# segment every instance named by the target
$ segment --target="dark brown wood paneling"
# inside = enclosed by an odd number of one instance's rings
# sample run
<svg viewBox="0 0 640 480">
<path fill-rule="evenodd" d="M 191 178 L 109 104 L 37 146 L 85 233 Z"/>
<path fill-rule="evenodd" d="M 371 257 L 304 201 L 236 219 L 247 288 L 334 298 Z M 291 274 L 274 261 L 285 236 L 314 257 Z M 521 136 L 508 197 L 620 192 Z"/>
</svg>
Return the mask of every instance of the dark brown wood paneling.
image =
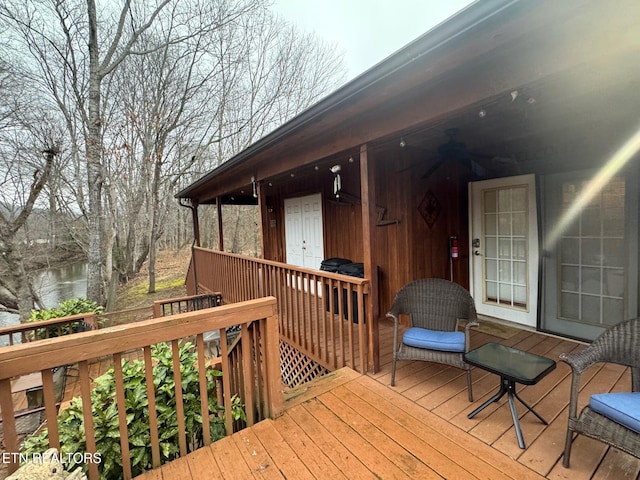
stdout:
<svg viewBox="0 0 640 480">
<path fill-rule="evenodd" d="M 395 145 L 377 153 L 376 172 L 376 206 L 385 209 L 382 223 L 375 229 L 380 282 L 379 291 L 380 311 L 383 315 L 390 306 L 396 292 L 405 284 L 415 279 L 427 277 L 450 278 L 449 247 L 449 236 L 458 236 L 460 256 L 454 263 L 454 281 L 468 288 L 468 256 L 466 252 L 468 243 L 467 184 L 468 172 L 456 162 L 446 162 L 427 178 L 422 178 L 437 159 L 437 155 L 409 146 L 402 148 Z M 420 213 L 420 206 L 429 192 L 435 200 L 438 212 L 431 228 Z M 397 223 L 384 223 L 396 219 Z"/>
</svg>

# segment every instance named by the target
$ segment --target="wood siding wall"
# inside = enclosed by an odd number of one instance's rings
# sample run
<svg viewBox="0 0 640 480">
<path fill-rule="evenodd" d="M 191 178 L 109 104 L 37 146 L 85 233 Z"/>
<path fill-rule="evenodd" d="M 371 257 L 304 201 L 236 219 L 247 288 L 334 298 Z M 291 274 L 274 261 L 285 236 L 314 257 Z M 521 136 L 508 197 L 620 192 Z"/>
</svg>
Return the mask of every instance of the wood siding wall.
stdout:
<svg viewBox="0 0 640 480">
<path fill-rule="evenodd" d="M 374 164 L 376 183 L 376 206 L 381 215 L 380 222 L 375 228 L 377 250 L 375 255 L 380 284 L 379 305 L 381 317 L 388 309 L 398 289 L 411 280 L 424 277 L 450 278 L 448 236 L 458 236 L 460 256 L 454 263 L 454 281 L 468 288 L 468 229 L 467 180 L 470 173 L 459 163 L 446 162 L 428 178 L 421 178 L 439 158 L 436 154 L 408 146 L 402 149 L 395 145 L 375 151 Z M 345 158 L 334 163 L 341 164 L 342 196 L 337 199 L 333 193 L 333 175 L 326 166 L 305 176 L 293 177 L 265 187 L 267 207 L 267 226 L 264 236 L 266 259 L 282 262 L 286 262 L 284 242 L 284 199 L 321 192 L 323 196 L 325 258 L 338 257 L 351 259 L 355 262 L 363 262 L 362 219 L 360 199 L 360 170 L 357 156 L 352 164 Z M 420 213 L 420 206 L 429 191 L 436 198 L 438 214 L 431 228 Z"/>
<path fill-rule="evenodd" d="M 382 224 L 376 228 L 377 257 L 379 268 L 379 298 L 381 315 L 388 310 L 395 294 L 404 284 L 417 278 L 433 277 L 450 279 L 449 236 L 458 236 L 460 256 L 454 261 L 453 280 L 468 288 L 468 259 L 467 172 L 456 163 L 446 162 L 426 178 L 422 177 L 438 159 L 438 154 L 408 147 L 402 148 L 394 147 L 376 154 L 376 206 L 386 208 Z M 430 209 L 434 214 L 432 225 L 428 224 L 421 212 L 421 205 L 432 198 Z M 398 223 L 383 223 L 397 219 Z"/>
<path fill-rule="evenodd" d="M 360 204 L 353 201 L 353 197 L 360 199 L 360 171 L 357 160 L 350 164 L 346 158 L 335 162 L 342 165 L 341 177 L 344 197 L 340 199 L 333 196 L 333 175 L 326 165 L 312 170 L 310 174 L 287 178 L 263 186 L 266 199 L 266 227 L 264 231 L 264 259 L 286 263 L 284 199 L 303 196 L 320 192 L 323 198 L 324 232 L 324 244 L 325 258 L 339 257 L 351 259 L 355 262 L 362 262 L 362 221 Z"/>
</svg>

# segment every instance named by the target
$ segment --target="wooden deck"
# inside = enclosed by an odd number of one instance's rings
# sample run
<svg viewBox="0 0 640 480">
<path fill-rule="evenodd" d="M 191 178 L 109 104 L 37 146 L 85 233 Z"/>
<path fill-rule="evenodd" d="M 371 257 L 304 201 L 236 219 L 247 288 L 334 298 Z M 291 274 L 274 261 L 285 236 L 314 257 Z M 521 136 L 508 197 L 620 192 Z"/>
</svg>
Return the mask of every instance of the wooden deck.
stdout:
<svg viewBox="0 0 640 480">
<path fill-rule="evenodd" d="M 422 362 L 402 362 L 398 364 L 395 388 L 389 387 L 391 363 L 391 338 L 389 324 L 381 326 L 382 370 L 373 376 L 363 376 L 345 368 L 313 384 L 288 393 L 286 414 L 276 419 L 265 421 L 137 478 L 141 479 L 262 478 L 450 478 L 519 479 L 536 478 L 559 479 L 640 479 L 640 460 L 580 436 L 573 445 L 571 469 L 562 468 L 561 459 L 565 437 L 570 378 L 569 367 L 562 363 L 537 385 L 518 388 L 519 395 L 550 423 L 547 427 L 518 404 L 520 419 L 527 448 L 523 450 L 518 447 L 507 402 L 504 398 L 469 421 L 467 414 L 497 390 L 498 376 L 473 369 L 474 404 L 468 402 L 464 375 L 460 369 Z M 503 332 L 475 331 L 472 336 L 472 347 L 495 341 L 558 360 L 560 353 L 582 348 L 578 342 L 520 330 Z M 584 398 L 596 391 L 629 389 L 629 371 L 604 363 L 585 374 Z"/>
</svg>

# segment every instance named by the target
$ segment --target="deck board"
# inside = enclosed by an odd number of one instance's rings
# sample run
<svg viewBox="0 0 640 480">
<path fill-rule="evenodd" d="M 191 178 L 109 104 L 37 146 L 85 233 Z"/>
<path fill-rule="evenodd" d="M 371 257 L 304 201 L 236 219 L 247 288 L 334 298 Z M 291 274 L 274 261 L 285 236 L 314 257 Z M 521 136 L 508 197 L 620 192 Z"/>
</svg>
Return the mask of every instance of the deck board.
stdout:
<svg viewBox="0 0 640 480">
<path fill-rule="evenodd" d="M 557 360 L 561 353 L 583 348 L 578 342 L 523 330 L 504 339 L 482 331 L 472 331 L 471 348 L 493 341 L 549 357 L 557 361 L 557 368 L 534 386 L 518 386 L 518 394 L 550 423 L 547 427 L 518 403 L 517 407 L 527 448 L 523 450 L 518 447 L 506 398 L 485 409 L 473 419 L 467 419 L 467 414 L 497 391 L 500 377 L 476 368 L 472 370 L 474 402 L 468 402 L 465 375 L 460 369 L 424 362 L 398 362 L 395 387 L 389 387 L 391 366 L 389 325 L 381 322 L 381 370 L 373 375 L 361 375 L 351 369 L 341 369 L 320 380 L 287 392 L 285 402 L 287 409 L 282 417 L 257 424 L 222 441 L 205 448 L 207 457 L 188 456 L 190 469 L 211 478 L 347 478 L 351 479 L 400 478 L 473 478 L 489 480 L 554 479 L 640 480 L 640 460 L 585 437 L 575 439 L 570 470 L 561 466 L 561 458 L 564 447 L 571 376 L 569 366 Z M 599 365 L 582 374 L 583 404 L 591 392 L 628 390 L 629 371 L 613 365 Z M 236 462 L 232 477 L 229 469 L 215 468 L 216 462 Z M 160 478 L 179 478 L 165 473 Z"/>
<path fill-rule="evenodd" d="M 350 369 L 342 369 L 285 393 L 286 412 L 279 418 L 262 422 L 136 478 L 145 480 L 220 479 L 312 479 L 465 478 L 489 480 L 553 479 L 640 480 L 640 460 L 587 438 L 575 439 L 570 470 L 562 467 L 561 458 L 564 447 L 571 376 L 569 367 L 557 359 L 561 353 L 583 348 L 578 342 L 524 330 L 506 338 L 500 338 L 483 331 L 473 330 L 471 338 L 472 348 L 493 341 L 549 357 L 557 361 L 557 368 L 533 386 L 518 386 L 518 394 L 550 423 L 547 427 L 517 402 L 517 407 L 527 448 L 523 450 L 518 447 L 506 398 L 488 407 L 473 419 L 467 419 L 467 414 L 497 391 L 499 377 L 477 368 L 472 369 L 474 403 L 468 402 L 465 373 L 457 368 L 424 362 L 408 361 L 398 363 L 395 387 L 390 387 L 391 357 L 390 322 L 380 322 L 381 370 L 371 375 L 362 375 Z M 591 393 L 628 390 L 630 383 L 629 370 L 616 365 L 598 364 L 582 374 L 581 407 Z M 71 368 L 64 401 L 77 392 L 75 373 Z M 104 373 L 109 364 L 91 365 L 91 377 Z M 141 352 L 131 352 L 127 358 L 137 358 Z"/>
<path fill-rule="evenodd" d="M 319 387 L 319 395 L 296 404 L 277 419 L 264 421 L 202 449 L 207 451 L 220 463 L 235 461 L 234 475 L 221 465 L 222 478 L 294 478 L 298 479 L 333 478 L 400 478 L 404 479 L 433 478 L 524 480 L 542 478 L 534 472 L 461 430 L 372 378 L 355 374 L 350 370 L 340 370 L 334 377 L 343 372 L 347 381 L 340 382 L 333 378 L 327 379 L 333 388 Z M 192 473 L 196 469 L 202 476 L 204 464 L 195 469 L 189 467 L 197 464 L 199 451 L 187 456 L 180 465 L 176 462 L 160 469 L 163 478 L 203 478 Z M 176 471 L 177 466 L 182 469 L 179 477 Z M 210 469 L 213 462 L 208 459 Z"/>
</svg>

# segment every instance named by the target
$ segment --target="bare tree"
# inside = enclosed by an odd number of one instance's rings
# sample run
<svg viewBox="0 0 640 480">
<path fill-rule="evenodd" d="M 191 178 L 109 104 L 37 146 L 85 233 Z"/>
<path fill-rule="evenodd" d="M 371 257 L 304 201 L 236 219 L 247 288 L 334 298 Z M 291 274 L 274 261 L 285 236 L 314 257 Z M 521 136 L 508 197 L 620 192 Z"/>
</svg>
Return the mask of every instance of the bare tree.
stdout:
<svg viewBox="0 0 640 480">
<path fill-rule="evenodd" d="M 88 255 L 88 298 L 103 304 L 118 279 L 130 278 L 149 259 L 150 292 L 155 288 L 155 256 L 160 242 L 179 244 L 191 235 L 187 212 L 174 206 L 174 191 L 192 181 L 317 100 L 341 82 L 345 71 L 334 47 L 327 46 L 312 35 L 303 35 L 268 12 L 265 0 L 155 0 L 151 2 L 76 0 L 7 0 L 0 5 L 0 25 L 8 34 L 6 43 L 0 46 L 0 56 L 13 53 L 24 77 L 59 116 L 65 127 L 65 164 L 56 169 L 47 190 L 50 209 L 68 213 L 62 219 Z"/>
<path fill-rule="evenodd" d="M 106 219 L 103 190 L 106 175 L 103 145 L 105 134 L 103 84 L 105 79 L 119 69 L 126 59 L 134 55 L 146 55 L 167 45 L 173 45 L 188 41 L 193 35 L 215 30 L 219 25 L 221 8 L 236 15 L 253 8 L 257 1 L 239 0 L 224 2 L 161 0 L 154 2 L 134 2 L 127 0 L 112 2 L 98 9 L 95 0 L 62 2 L 56 1 L 24 1 L 9 0 L 0 7 L 0 17 L 8 30 L 19 35 L 23 43 L 35 60 L 33 74 L 49 91 L 66 119 L 70 130 L 80 122 L 81 131 L 74 129 L 73 133 L 80 134 L 77 151 L 84 154 L 87 181 L 85 213 L 89 232 L 87 297 L 104 305 L 106 288 L 111 274 L 110 265 L 105 265 L 108 244 L 105 240 Z M 167 25 L 173 26 L 165 37 L 165 45 L 155 45 L 150 51 L 144 37 L 167 31 Z"/>
<path fill-rule="evenodd" d="M 0 115 L 0 310 L 19 314 L 22 321 L 26 320 L 39 300 L 34 288 L 24 251 L 29 242 L 27 223 L 48 180 L 59 148 L 44 131 L 49 130 L 50 120 L 43 115 L 37 105 L 27 103 L 30 96 L 25 86 L 14 72 L 0 66 L 0 95 L 4 100 Z"/>
</svg>

